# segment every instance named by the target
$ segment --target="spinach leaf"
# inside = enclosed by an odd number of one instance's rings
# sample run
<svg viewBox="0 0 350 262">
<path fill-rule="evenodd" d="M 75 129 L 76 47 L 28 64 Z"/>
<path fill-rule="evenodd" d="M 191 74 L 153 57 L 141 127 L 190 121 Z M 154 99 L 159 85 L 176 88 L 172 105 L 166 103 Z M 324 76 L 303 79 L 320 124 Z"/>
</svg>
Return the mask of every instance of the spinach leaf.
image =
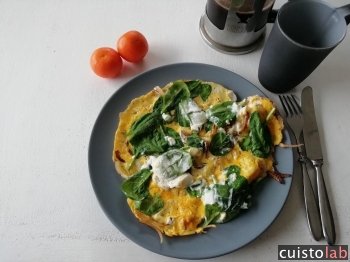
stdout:
<svg viewBox="0 0 350 262">
<path fill-rule="evenodd" d="M 230 165 L 232 166 L 229 166 L 223 169 L 223 170 L 226 174 L 227 177 L 232 174 L 236 174 L 237 176 L 240 175 L 240 170 L 241 170 L 239 166 L 235 165 Z"/>
<path fill-rule="evenodd" d="M 200 95 L 200 90 L 201 82 L 198 80 L 193 80 L 189 81 L 185 82 L 185 83 L 187 86 L 190 92 L 191 98 L 192 98 L 196 97 Z"/>
<path fill-rule="evenodd" d="M 188 152 L 178 149 L 173 149 L 164 153 L 157 158 L 157 161 L 159 161 L 159 163 L 162 163 L 159 167 L 157 172 L 161 173 L 165 178 L 169 178 L 178 176 L 182 174 L 188 170 L 192 165 L 192 160 L 191 156 Z"/>
<path fill-rule="evenodd" d="M 165 141 L 164 137 L 159 130 L 152 130 L 154 131 L 149 134 L 144 136 L 135 136 L 131 139 L 129 141 L 130 143 L 133 147 L 133 153 L 135 158 L 137 158 L 143 155 L 149 155 L 157 153 L 161 153 L 165 151 L 169 147 L 167 141 Z"/>
<path fill-rule="evenodd" d="M 190 127 L 190 119 L 188 114 L 186 112 L 183 103 L 179 103 L 177 107 L 176 108 L 176 122 L 178 122 L 180 126 L 185 127 Z"/>
<path fill-rule="evenodd" d="M 235 201 L 236 198 L 239 197 L 240 193 L 234 190 L 229 184 L 225 183 L 226 184 L 215 184 L 212 188 L 211 190 L 214 190 L 217 195 L 218 202 L 219 202 L 222 207 L 222 208 L 224 211 L 229 210 L 231 210 Z"/>
<path fill-rule="evenodd" d="M 248 181 L 244 176 L 238 175 L 237 175 L 236 179 L 231 185 L 231 187 L 235 189 L 236 190 L 244 189 L 244 188 L 248 186 Z"/>
<path fill-rule="evenodd" d="M 230 191 L 231 187 L 229 185 L 225 184 L 221 185 L 223 184 L 215 184 L 216 191 L 220 198 L 221 198 L 220 200 L 229 198 L 230 196 Z"/>
<path fill-rule="evenodd" d="M 206 115 L 207 119 L 218 127 L 220 127 L 230 124 L 236 116 L 236 112 L 232 110 L 233 101 L 226 101 L 212 107 L 207 110 L 206 111 Z"/>
<path fill-rule="evenodd" d="M 141 170 L 126 180 L 122 183 L 121 188 L 122 192 L 129 198 L 133 200 L 141 200 L 147 197 L 149 194 L 148 186 L 149 184 L 152 172 L 148 169 L 141 169 Z"/>
<path fill-rule="evenodd" d="M 251 140 L 249 136 L 249 135 L 245 137 L 239 145 L 240 145 L 240 147 L 243 151 L 247 151 L 251 149 Z"/>
<path fill-rule="evenodd" d="M 187 144 L 191 147 L 198 148 L 198 149 L 203 151 L 204 147 L 204 142 L 200 136 L 195 132 L 194 132 L 189 136 L 188 136 L 186 140 Z"/>
<path fill-rule="evenodd" d="M 200 198 L 202 194 L 202 193 L 201 189 L 194 189 L 190 187 L 189 186 L 186 190 L 187 192 L 190 196 Z"/>
<path fill-rule="evenodd" d="M 164 127 L 160 126 L 160 130 L 154 130 L 150 134 L 142 136 L 134 136 L 132 139 L 128 140 L 133 147 L 133 152 L 135 159 L 143 155 L 147 155 L 158 154 L 162 153 L 166 151 L 170 148 L 182 148 L 183 146 L 180 135 L 174 130 L 168 127 Z M 165 136 L 169 136 L 175 139 L 175 145 L 170 146 L 168 142 L 165 140 Z"/>
<path fill-rule="evenodd" d="M 138 201 L 134 201 L 134 208 L 138 210 L 146 215 L 150 216 L 155 214 L 159 212 L 163 209 L 164 205 L 164 203 L 162 199 L 159 194 L 156 193 L 154 197 L 153 197 L 150 195 L 143 199 Z"/>
<path fill-rule="evenodd" d="M 251 203 L 250 197 L 252 196 L 252 192 L 253 192 L 251 185 L 247 186 L 243 189 L 236 191 L 238 190 L 233 190 L 233 192 L 229 207 L 226 210 L 226 216 L 223 222 L 225 223 L 231 220 L 237 216 L 242 210 L 242 205 L 246 205 L 247 210 L 250 207 Z"/>
<path fill-rule="evenodd" d="M 208 121 L 208 122 L 205 123 L 204 128 L 206 132 L 210 131 L 211 129 L 212 131 L 213 123 Z"/>
<path fill-rule="evenodd" d="M 160 129 L 163 135 L 163 138 L 165 141 L 164 137 L 167 136 L 171 137 L 175 139 L 175 145 L 171 145 L 171 147 L 167 142 L 168 147 L 165 149 L 168 150 L 168 148 L 182 148 L 184 146 L 181 139 L 180 135 L 173 129 L 168 127 L 162 127 L 161 125 Z"/>
<path fill-rule="evenodd" d="M 204 224 L 206 225 L 214 223 L 225 223 L 233 219 L 241 212 L 242 208 L 249 208 L 251 204 L 251 198 L 255 186 L 253 182 L 253 184 L 249 184 L 246 178 L 240 175 L 240 167 L 233 165 L 225 168 L 224 171 L 228 177 L 224 183 L 217 183 L 209 186 L 204 189 L 204 194 L 206 194 L 208 190 L 213 192 L 209 193 L 215 196 L 215 203 L 212 205 L 205 205 L 205 219 Z M 230 174 L 235 176 L 235 180 L 233 181 L 229 178 Z M 196 194 L 198 192 L 191 192 L 192 194 Z M 221 214 L 224 212 L 226 214 Z"/>
<path fill-rule="evenodd" d="M 127 135 L 132 135 L 133 137 L 145 134 L 154 129 L 159 125 L 161 118 L 162 120 L 160 113 L 156 111 L 153 111 L 155 112 L 145 114 L 139 118 L 132 124 L 130 129 Z"/>
<path fill-rule="evenodd" d="M 230 221 L 234 219 L 242 210 L 242 208 L 241 207 L 244 202 L 243 200 L 247 198 L 245 196 L 245 198 L 240 195 L 233 195 L 231 201 L 231 206 L 228 208 L 222 210 L 225 212 L 225 216 L 223 219 L 223 220 L 218 221 L 219 216 L 212 222 L 214 223 L 225 223 Z M 247 208 L 251 207 L 250 206 L 250 201 L 249 204 L 247 202 Z M 250 200 L 245 200 L 248 201 Z"/>
<path fill-rule="evenodd" d="M 224 169 L 225 173 L 226 171 L 226 176 L 228 177 L 233 174 L 237 175 L 236 176 L 235 180 L 232 182 L 230 182 L 230 179 L 227 180 L 229 185 L 234 189 L 236 190 L 245 189 L 248 185 L 248 181 L 245 177 L 240 175 L 240 169 L 239 167 L 235 165 L 232 165 Z"/>
<path fill-rule="evenodd" d="M 189 91 L 187 86 L 184 82 L 180 81 L 175 81 L 167 90 L 163 98 L 163 104 L 161 112 L 162 113 L 170 112 L 171 110 L 175 109 L 178 104 L 183 100 L 190 98 L 190 91 Z"/>
<path fill-rule="evenodd" d="M 232 146 L 232 144 L 229 137 L 226 133 L 222 131 L 218 131 L 213 137 L 209 146 L 209 150 L 212 155 L 217 156 L 223 156 L 227 155 L 230 151 L 230 149 Z"/>
<path fill-rule="evenodd" d="M 272 137 L 269 129 L 267 125 L 262 122 L 259 115 L 256 110 L 250 117 L 249 122 L 249 127 L 250 129 L 249 134 L 240 144 L 241 149 L 245 151 L 251 150 L 252 154 L 258 157 L 263 158 L 267 158 L 270 154 L 273 146 Z"/>
<path fill-rule="evenodd" d="M 224 220 L 223 219 L 223 223 L 224 223 L 228 222 L 232 220 L 239 214 L 240 210 L 241 209 L 236 209 L 232 210 L 226 211 L 226 216 Z"/>
<path fill-rule="evenodd" d="M 159 113 L 161 116 L 160 120 L 160 124 L 165 125 L 165 124 L 173 122 L 173 116 L 168 113 L 161 113 L 161 112 L 163 105 L 163 98 L 161 95 L 156 101 L 153 106 L 153 112 L 159 112 Z"/>
<path fill-rule="evenodd" d="M 199 198 L 203 195 L 202 194 L 204 187 L 205 183 L 204 180 L 198 180 L 193 183 L 186 189 L 188 193 L 190 196 Z"/>
<path fill-rule="evenodd" d="M 216 220 L 217 220 L 220 215 L 221 211 L 222 213 L 222 208 L 217 204 L 210 205 L 208 204 L 206 205 L 205 206 L 205 220 L 203 224 L 200 226 L 204 227 L 210 224 Z"/>
<path fill-rule="evenodd" d="M 232 219 L 241 211 L 241 207 L 243 203 L 247 201 L 248 195 L 247 190 L 241 190 L 239 191 L 235 190 L 230 186 L 226 184 L 227 185 L 220 185 L 221 187 L 220 193 L 223 194 L 223 197 L 220 197 L 221 204 L 222 206 L 222 210 L 226 212 L 226 217 L 225 217 L 223 222 L 227 222 L 227 221 Z"/>
<path fill-rule="evenodd" d="M 153 112 L 158 111 L 156 112 L 161 112 L 163 104 L 163 96 L 160 96 L 156 101 L 153 106 Z"/>
<path fill-rule="evenodd" d="M 202 84 L 202 90 L 200 94 L 200 96 L 204 102 L 208 99 L 211 93 L 212 89 L 212 87 L 208 84 Z"/>
<path fill-rule="evenodd" d="M 200 84 L 202 83 L 198 80 L 191 80 L 193 81 L 189 81 L 185 82 L 190 92 L 191 98 L 193 98 L 199 96 L 201 97 L 204 102 L 207 100 L 211 93 L 212 89 L 212 87 L 208 84 Z"/>
<path fill-rule="evenodd" d="M 238 190 L 232 187 L 232 184 L 229 184 L 227 179 L 224 184 L 215 184 L 205 188 L 204 193 L 205 194 L 207 190 L 213 190 L 213 194 L 216 196 L 215 203 L 211 205 L 205 205 L 205 218 L 204 224 L 206 225 L 214 223 L 225 223 L 231 220 L 238 215 L 241 211 L 243 205 L 249 208 L 251 204 L 250 199 L 253 191 L 253 187 L 247 183 L 246 185 Z M 225 212 L 225 215 L 221 218 L 222 212 Z M 197 192 L 191 192 L 193 194 Z"/>
</svg>

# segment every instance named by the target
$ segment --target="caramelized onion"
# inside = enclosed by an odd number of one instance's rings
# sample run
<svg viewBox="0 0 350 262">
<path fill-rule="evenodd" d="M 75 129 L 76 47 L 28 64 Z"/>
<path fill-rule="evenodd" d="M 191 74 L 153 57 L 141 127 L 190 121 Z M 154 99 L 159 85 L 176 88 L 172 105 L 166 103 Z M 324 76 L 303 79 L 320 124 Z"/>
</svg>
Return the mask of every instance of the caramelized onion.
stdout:
<svg viewBox="0 0 350 262">
<path fill-rule="evenodd" d="M 191 133 L 189 133 L 184 130 L 180 130 L 180 136 L 183 143 L 186 143 L 187 141 L 187 137 L 191 135 Z"/>
<path fill-rule="evenodd" d="M 267 174 L 272 178 L 281 184 L 284 184 L 284 182 L 283 178 L 290 177 L 292 176 L 289 174 L 282 174 L 274 170 L 269 170 L 271 171 L 267 171 Z"/>
<path fill-rule="evenodd" d="M 304 144 L 287 144 L 281 143 L 278 145 L 282 148 L 294 148 L 304 146 Z"/>
<path fill-rule="evenodd" d="M 244 115 L 243 122 L 243 126 L 242 124 L 240 130 L 237 130 L 237 134 L 241 134 L 241 132 L 245 129 L 248 124 L 250 116 L 248 112 L 247 114 Z"/>
<path fill-rule="evenodd" d="M 125 163 L 125 160 L 121 158 L 120 153 L 117 149 L 115 152 L 115 157 L 120 161 L 124 163 Z"/>
</svg>

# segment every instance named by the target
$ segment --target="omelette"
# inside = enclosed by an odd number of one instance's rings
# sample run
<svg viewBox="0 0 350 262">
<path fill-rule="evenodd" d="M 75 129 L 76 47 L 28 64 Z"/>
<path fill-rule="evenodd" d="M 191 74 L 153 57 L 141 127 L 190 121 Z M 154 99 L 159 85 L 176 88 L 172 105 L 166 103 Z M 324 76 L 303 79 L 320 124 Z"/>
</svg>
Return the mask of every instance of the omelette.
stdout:
<svg viewBox="0 0 350 262">
<path fill-rule="evenodd" d="M 243 209 L 249 209 L 256 184 L 268 174 L 280 182 L 287 176 L 275 171 L 273 154 L 275 146 L 280 144 L 282 140 L 283 121 L 272 101 L 265 97 L 254 95 L 238 101 L 234 92 L 217 83 L 198 80 L 178 80 L 167 84 L 164 88 L 156 87 L 148 93 L 131 101 L 126 110 L 119 115 L 120 119 L 115 135 L 112 157 L 117 171 L 125 179 L 121 187 L 131 211 L 139 221 L 155 229 L 158 233 L 170 236 L 181 236 L 202 233 L 207 229 L 234 219 Z"/>
</svg>

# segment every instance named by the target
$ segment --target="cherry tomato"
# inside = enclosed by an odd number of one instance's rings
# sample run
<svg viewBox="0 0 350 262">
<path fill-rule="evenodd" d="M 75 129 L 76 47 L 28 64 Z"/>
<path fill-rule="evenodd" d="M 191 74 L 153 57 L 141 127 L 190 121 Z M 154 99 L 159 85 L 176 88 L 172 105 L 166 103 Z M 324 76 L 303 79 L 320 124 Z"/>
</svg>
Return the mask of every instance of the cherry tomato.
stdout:
<svg viewBox="0 0 350 262">
<path fill-rule="evenodd" d="M 123 64 L 123 62 L 118 52 L 115 50 L 111 48 L 106 47 L 102 47 L 95 50 L 92 54 L 90 60 L 90 65 L 94 73 L 99 76 L 105 78 L 113 78 L 117 76 L 121 71 Z"/>
<path fill-rule="evenodd" d="M 134 63 L 136 63 L 140 61 L 144 58 L 148 51 L 148 43 L 145 37 L 140 32 L 136 31 L 129 31 L 120 37 L 117 42 L 117 49 L 122 58 L 129 62 Z"/>
</svg>

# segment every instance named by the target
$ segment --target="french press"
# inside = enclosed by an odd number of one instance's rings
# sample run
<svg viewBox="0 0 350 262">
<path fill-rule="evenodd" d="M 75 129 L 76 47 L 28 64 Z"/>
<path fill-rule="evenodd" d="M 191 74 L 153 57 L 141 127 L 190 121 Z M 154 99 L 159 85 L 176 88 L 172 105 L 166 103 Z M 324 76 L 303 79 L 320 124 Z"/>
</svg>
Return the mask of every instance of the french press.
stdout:
<svg viewBox="0 0 350 262">
<path fill-rule="evenodd" d="M 271 12 L 275 0 L 207 0 L 206 9 L 200 20 L 200 31 L 205 42 L 215 49 L 224 53 L 237 54 L 242 54 L 250 52 L 257 48 L 264 40 L 267 22 L 273 22 L 276 16 L 273 12 L 278 12 L 274 10 Z"/>
</svg>

